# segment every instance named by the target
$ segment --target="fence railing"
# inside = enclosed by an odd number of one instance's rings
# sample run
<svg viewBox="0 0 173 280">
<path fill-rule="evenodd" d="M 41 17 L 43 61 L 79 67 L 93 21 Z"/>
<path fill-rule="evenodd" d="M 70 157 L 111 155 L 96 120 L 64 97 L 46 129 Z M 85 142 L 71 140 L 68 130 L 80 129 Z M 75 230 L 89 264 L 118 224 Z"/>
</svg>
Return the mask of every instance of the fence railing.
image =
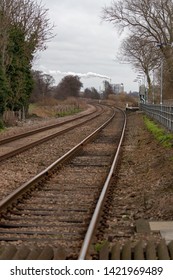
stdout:
<svg viewBox="0 0 173 280">
<path fill-rule="evenodd" d="M 146 115 L 147 115 L 160 123 L 165 127 L 171 131 L 173 131 L 173 106 L 160 105 L 144 104 L 140 104 L 140 109 L 146 113 Z"/>
</svg>

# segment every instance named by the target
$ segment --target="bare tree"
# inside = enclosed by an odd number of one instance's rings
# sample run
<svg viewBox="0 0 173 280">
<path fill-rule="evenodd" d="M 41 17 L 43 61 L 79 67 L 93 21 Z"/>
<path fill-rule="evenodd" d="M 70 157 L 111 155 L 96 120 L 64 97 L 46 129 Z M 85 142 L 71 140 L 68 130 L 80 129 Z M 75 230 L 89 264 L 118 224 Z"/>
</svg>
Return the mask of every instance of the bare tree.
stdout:
<svg viewBox="0 0 173 280">
<path fill-rule="evenodd" d="M 86 88 L 84 91 L 83 97 L 86 98 L 96 99 L 100 99 L 100 95 L 98 91 L 93 87 L 91 88 Z"/>
<path fill-rule="evenodd" d="M 30 99 L 30 101 L 33 102 L 42 100 L 43 101 L 45 97 L 51 97 L 53 85 L 55 82 L 54 78 L 51 75 L 45 74 L 41 71 L 33 71 L 32 74 L 33 74 L 34 84 L 33 90 Z"/>
<path fill-rule="evenodd" d="M 113 22 L 114 25 L 119 27 L 121 31 L 127 27 L 134 34 L 140 34 L 141 38 L 150 39 L 150 41 L 158 43 L 159 42 L 166 44 L 172 44 L 173 34 L 172 24 L 173 26 L 172 18 L 173 8 L 173 4 L 172 0 L 152 0 L 154 1 L 146 0 L 122 0 L 117 2 L 113 1 L 111 7 L 105 7 L 103 10 L 103 19 Z"/>
<path fill-rule="evenodd" d="M 104 82 L 103 80 L 104 86 L 103 96 L 106 100 L 107 99 L 109 95 L 115 94 L 115 92 L 111 83 L 106 80 Z"/>
<path fill-rule="evenodd" d="M 161 67 L 160 66 L 160 55 L 158 49 L 156 49 L 154 44 L 153 44 L 149 41 L 145 39 L 141 39 L 139 36 L 135 35 L 131 35 L 124 39 L 121 45 L 120 51 L 120 55 L 127 61 L 128 61 L 133 65 L 135 69 L 140 70 L 141 70 L 145 73 L 147 80 L 149 90 L 148 91 L 149 97 L 151 94 L 152 90 L 151 71 L 155 68 Z"/>
<path fill-rule="evenodd" d="M 119 1 L 113 1 L 111 6 L 103 8 L 103 19 L 112 22 L 122 33 L 127 27 L 129 32 L 133 35 L 137 35 L 140 39 L 146 40 L 151 43 L 155 45 L 155 48 L 159 47 L 161 53 L 160 57 L 164 57 L 166 65 L 169 70 L 169 77 L 167 77 L 171 83 L 170 87 L 172 88 L 173 82 L 173 50 L 172 46 L 173 40 L 173 0 L 121 0 Z"/>
</svg>

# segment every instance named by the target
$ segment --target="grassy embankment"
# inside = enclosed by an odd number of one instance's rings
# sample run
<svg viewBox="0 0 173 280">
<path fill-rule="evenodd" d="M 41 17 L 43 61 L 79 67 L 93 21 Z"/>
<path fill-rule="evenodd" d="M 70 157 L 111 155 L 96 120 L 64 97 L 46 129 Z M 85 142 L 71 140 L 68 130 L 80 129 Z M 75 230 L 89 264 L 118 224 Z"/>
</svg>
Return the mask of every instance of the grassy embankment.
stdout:
<svg viewBox="0 0 173 280">
<path fill-rule="evenodd" d="M 29 109 L 29 116 L 44 118 L 55 117 L 62 117 L 72 115 L 80 112 L 85 108 L 86 104 L 83 102 L 73 98 L 70 98 L 65 101 L 58 101 L 58 102 L 54 99 L 49 99 L 43 102 L 36 103 L 32 104 L 30 104 Z"/>
<path fill-rule="evenodd" d="M 148 130 L 149 131 L 153 134 L 156 140 L 161 143 L 164 147 L 169 148 L 171 148 L 173 145 L 173 134 L 160 127 L 154 122 L 149 119 L 150 118 L 144 117 L 144 122 Z"/>
</svg>

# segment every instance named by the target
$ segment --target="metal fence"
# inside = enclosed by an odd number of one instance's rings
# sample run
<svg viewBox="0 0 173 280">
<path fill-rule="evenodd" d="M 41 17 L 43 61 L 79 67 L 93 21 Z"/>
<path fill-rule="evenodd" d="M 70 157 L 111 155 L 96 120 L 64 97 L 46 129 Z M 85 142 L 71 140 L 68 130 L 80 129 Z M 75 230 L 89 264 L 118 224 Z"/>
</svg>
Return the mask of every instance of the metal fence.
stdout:
<svg viewBox="0 0 173 280">
<path fill-rule="evenodd" d="M 173 131 L 173 106 L 159 105 L 144 104 L 140 104 L 140 109 L 146 113 L 146 115 L 147 115 L 160 123 L 165 127 L 171 131 Z"/>
</svg>

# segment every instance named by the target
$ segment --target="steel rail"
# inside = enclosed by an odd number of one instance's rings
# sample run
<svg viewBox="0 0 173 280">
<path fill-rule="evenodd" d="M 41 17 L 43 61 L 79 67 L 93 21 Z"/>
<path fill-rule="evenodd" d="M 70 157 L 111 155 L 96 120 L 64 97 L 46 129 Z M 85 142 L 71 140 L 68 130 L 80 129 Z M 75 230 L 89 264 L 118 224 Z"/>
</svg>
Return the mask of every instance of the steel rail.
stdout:
<svg viewBox="0 0 173 280">
<path fill-rule="evenodd" d="M 123 113 L 124 117 L 124 123 L 121 136 L 116 153 L 114 157 L 113 162 L 106 180 L 104 184 L 103 188 L 98 201 L 94 212 L 87 231 L 84 239 L 78 259 L 79 260 L 84 260 L 86 259 L 89 248 L 92 241 L 93 235 L 95 231 L 98 224 L 99 218 L 100 218 L 101 210 L 104 204 L 105 198 L 106 200 L 106 195 L 108 191 L 111 179 L 113 175 L 117 164 L 120 151 L 120 150 L 124 136 L 126 125 L 126 117 L 125 113 L 121 109 L 117 108 L 118 109 Z"/>
<path fill-rule="evenodd" d="M 99 116 L 103 112 L 100 112 L 93 116 L 92 117 L 93 112 L 91 115 L 87 115 L 84 117 L 90 117 L 86 120 L 84 120 L 81 122 L 76 124 L 71 127 L 70 127 L 63 129 L 62 130 L 52 134 L 39 139 L 31 143 L 27 144 L 24 146 L 23 146 L 11 151 L 12 152 L 5 153 L 4 155 L 0 155 L 0 162 L 11 157 L 15 155 L 23 152 L 37 145 L 39 145 L 58 136 L 75 128 L 86 123 L 91 120 Z M 71 121 L 68 121 L 66 122 L 61 124 L 62 126 L 70 122 Z M 72 121 L 79 120 L 83 118 L 83 117 L 81 118 L 77 118 L 73 120 Z M 40 131 L 36 131 L 36 133 L 42 132 Z M 23 138 L 24 138 L 24 136 L 20 137 Z M 33 134 L 34 134 L 33 132 L 30 136 Z M 52 129 L 53 127 L 49 128 Z M 28 133 L 26 136 L 29 135 Z M 11 140 L 14 141 L 15 139 Z M 44 131 L 43 129 L 42 131 Z"/>
<path fill-rule="evenodd" d="M 92 133 L 65 154 L 54 162 L 44 170 L 28 181 L 20 186 L 17 190 L 14 191 L 2 200 L 0 202 L 0 212 L 2 212 L 9 207 L 18 200 L 20 196 L 27 192 L 32 186 L 36 184 L 44 178 L 44 177 L 49 175 L 52 171 L 54 169 L 61 165 L 68 160 L 72 158 L 72 156 L 81 150 L 84 145 L 96 137 L 96 136 L 103 128 L 109 124 L 114 117 L 115 115 L 115 110 L 113 114 L 104 124 L 103 124 Z"/>
<path fill-rule="evenodd" d="M 95 106 L 94 112 L 93 110 L 91 113 L 87 113 L 81 116 L 75 116 L 73 119 L 62 121 L 58 123 L 50 125 L 46 125 L 46 126 L 35 129 L 33 129 L 27 132 L 21 133 L 20 134 L 5 138 L 0 140 L 0 145 L 6 144 L 13 141 L 24 138 L 25 137 L 33 135 L 37 133 L 38 133 L 55 128 L 79 119 L 81 119 L 87 116 L 91 115 L 92 116 L 97 110 Z"/>
</svg>

